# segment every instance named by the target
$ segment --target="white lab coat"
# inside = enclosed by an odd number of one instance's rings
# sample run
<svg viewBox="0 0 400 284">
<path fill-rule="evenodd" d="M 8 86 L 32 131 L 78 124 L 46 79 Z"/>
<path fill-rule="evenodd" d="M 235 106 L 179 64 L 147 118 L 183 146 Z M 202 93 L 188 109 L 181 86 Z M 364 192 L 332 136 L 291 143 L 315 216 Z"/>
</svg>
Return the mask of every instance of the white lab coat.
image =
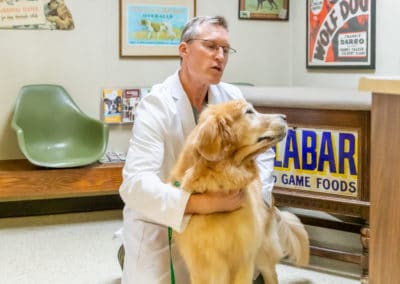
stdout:
<svg viewBox="0 0 400 284">
<path fill-rule="evenodd" d="M 123 182 L 120 188 L 120 195 L 124 202 L 122 239 L 125 250 L 125 260 L 122 280 L 122 284 L 170 284 L 168 235 L 167 230 L 168 225 L 178 232 L 183 231 L 190 219 L 190 215 L 183 214 L 190 194 L 165 183 L 169 173 L 176 161 L 186 138 L 195 125 L 193 110 L 179 79 L 178 71 L 162 83 L 153 87 L 150 93 L 141 100 L 136 112 L 134 127 L 125 165 L 123 171 Z M 234 99 L 244 99 L 238 88 L 229 84 L 221 83 L 210 86 L 208 94 L 208 104 L 215 104 Z M 264 160 L 262 164 L 262 177 L 265 186 L 264 193 L 265 200 L 270 203 L 273 183 L 271 175 L 274 155 L 272 150 L 259 157 Z M 182 284 L 190 283 L 184 264 L 176 249 L 172 245 L 172 256 L 175 270 L 176 284 Z"/>
</svg>

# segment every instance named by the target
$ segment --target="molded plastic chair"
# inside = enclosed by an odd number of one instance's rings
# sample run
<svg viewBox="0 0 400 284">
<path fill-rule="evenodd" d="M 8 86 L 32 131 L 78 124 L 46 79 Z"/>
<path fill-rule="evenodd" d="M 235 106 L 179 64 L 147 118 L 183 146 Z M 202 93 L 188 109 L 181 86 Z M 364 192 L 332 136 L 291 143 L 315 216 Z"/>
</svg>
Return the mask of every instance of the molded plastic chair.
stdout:
<svg viewBox="0 0 400 284">
<path fill-rule="evenodd" d="M 21 88 L 16 104 L 12 122 L 12 128 L 17 132 L 18 143 L 21 150 L 28 160 L 33 164 L 40 166 L 54 168 L 63 168 L 84 166 L 92 163 L 100 159 L 105 153 L 108 141 L 108 125 L 99 120 L 91 118 L 82 112 L 63 87 L 56 85 L 28 85 Z"/>
</svg>

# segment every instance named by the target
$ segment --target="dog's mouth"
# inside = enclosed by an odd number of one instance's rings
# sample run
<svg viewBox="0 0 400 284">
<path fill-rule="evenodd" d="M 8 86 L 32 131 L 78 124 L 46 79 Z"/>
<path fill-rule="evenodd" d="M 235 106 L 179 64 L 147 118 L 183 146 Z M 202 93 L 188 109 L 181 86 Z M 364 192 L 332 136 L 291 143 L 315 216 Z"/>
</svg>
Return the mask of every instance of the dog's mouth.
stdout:
<svg viewBox="0 0 400 284">
<path fill-rule="evenodd" d="M 278 141 L 282 139 L 285 135 L 285 132 L 283 132 L 283 133 L 267 135 L 262 136 L 257 139 L 257 143 L 264 142 L 262 141 L 271 142 Z"/>
<path fill-rule="evenodd" d="M 257 140 L 257 143 L 261 142 L 265 140 L 268 142 L 270 142 L 274 141 L 277 136 L 261 136 L 263 137 L 259 137 Z"/>
</svg>

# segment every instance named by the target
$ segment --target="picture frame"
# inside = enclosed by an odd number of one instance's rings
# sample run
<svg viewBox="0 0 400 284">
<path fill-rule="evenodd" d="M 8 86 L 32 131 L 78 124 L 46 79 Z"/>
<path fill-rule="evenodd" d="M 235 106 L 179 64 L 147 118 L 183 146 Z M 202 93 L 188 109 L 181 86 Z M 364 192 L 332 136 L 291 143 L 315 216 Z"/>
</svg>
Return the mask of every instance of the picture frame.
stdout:
<svg viewBox="0 0 400 284">
<path fill-rule="evenodd" d="M 250 20 L 266 20 L 289 21 L 289 0 L 239 0 L 239 19 Z"/>
<path fill-rule="evenodd" d="M 375 69 L 375 14 L 376 0 L 368 0 L 362 1 L 350 0 L 307 0 L 306 57 L 306 68 L 333 68 L 356 69 Z"/>
<path fill-rule="evenodd" d="M 180 38 L 184 25 L 195 15 L 196 0 L 119 0 L 119 47 L 120 57 L 132 57 L 136 56 L 147 57 L 159 56 L 164 57 L 177 57 Z"/>
</svg>

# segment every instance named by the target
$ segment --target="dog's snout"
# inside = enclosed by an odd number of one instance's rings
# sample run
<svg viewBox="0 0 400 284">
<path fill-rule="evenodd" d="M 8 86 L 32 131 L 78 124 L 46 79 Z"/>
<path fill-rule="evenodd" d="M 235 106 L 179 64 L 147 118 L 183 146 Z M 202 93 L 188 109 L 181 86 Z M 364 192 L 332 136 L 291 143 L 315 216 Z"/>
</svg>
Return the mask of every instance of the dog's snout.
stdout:
<svg viewBox="0 0 400 284">
<path fill-rule="evenodd" d="M 285 123 L 287 120 L 286 115 L 282 114 L 280 116 L 283 121 L 284 119 Z"/>
</svg>

